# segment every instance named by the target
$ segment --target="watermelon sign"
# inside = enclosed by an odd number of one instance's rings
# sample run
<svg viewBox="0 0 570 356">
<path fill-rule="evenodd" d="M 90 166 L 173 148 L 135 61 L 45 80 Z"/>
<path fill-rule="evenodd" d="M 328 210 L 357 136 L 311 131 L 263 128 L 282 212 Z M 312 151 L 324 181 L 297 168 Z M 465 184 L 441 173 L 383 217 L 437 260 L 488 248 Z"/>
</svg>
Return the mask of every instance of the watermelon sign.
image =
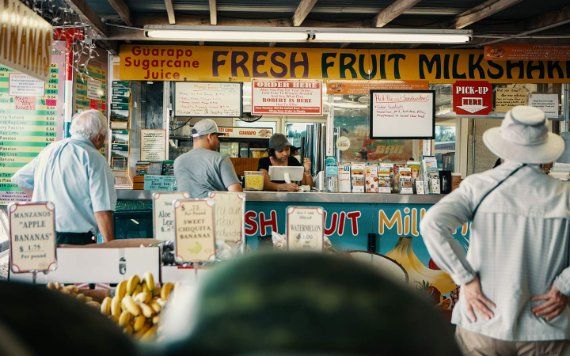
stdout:
<svg viewBox="0 0 570 356">
<path fill-rule="evenodd" d="M 488 115 L 492 110 L 492 87 L 490 83 L 486 81 L 456 81 L 453 85 L 453 109 L 456 114 L 469 115 Z"/>
</svg>

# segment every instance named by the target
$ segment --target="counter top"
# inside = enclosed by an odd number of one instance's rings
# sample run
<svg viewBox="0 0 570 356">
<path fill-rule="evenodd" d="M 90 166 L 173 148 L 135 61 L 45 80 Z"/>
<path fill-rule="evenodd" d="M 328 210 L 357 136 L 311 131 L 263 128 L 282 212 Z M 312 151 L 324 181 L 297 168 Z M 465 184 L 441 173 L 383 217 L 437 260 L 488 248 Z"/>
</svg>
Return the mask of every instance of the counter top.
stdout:
<svg viewBox="0 0 570 356">
<path fill-rule="evenodd" d="M 275 192 L 265 191 L 261 192 L 253 191 L 246 191 L 246 201 L 263 202 L 290 202 L 313 203 L 382 203 L 386 204 L 395 203 L 424 204 L 435 204 L 445 195 L 413 195 L 393 194 L 371 193 L 337 193 L 315 192 Z M 117 190 L 118 199 L 123 200 L 150 200 L 153 194 L 149 191 L 139 190 Z"/>
</svg>

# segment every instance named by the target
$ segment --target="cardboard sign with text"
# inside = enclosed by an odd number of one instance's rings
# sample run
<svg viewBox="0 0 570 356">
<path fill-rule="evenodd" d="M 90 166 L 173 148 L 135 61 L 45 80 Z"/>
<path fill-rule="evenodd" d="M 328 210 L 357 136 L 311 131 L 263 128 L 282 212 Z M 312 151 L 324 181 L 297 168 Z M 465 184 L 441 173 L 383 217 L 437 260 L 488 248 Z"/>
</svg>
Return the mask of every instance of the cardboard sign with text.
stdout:
<svg viewBox="0 0 570 356">
<path fill-rule="evenodd" d="M 322 251 L 323 247 L 325 216 L 323 207 L 295 206 L 291 206 L 287 208 L 287 242 L 289 250 L 307 250 Z"/>
<path fill-rule="evenodd" d="M 10 260 L 11 270 L 15 273 L 19 273 L 45 271 L 52 271 L 57 267 L 55 221 L 55 208 L 53 204 L 49 202 L 42 202 L 40 203 L 13 203 L 8 208 L 10 232 Z"/>
<path fill-rule="evenodd" d="M 220 192 L 213 192 L 209 195 L 215 202 L 215 222 L 216 242 L 224 242 L 233 245 L 241 243 L 244 238 L 244 228 L 245 202 L 246 198 L 244 193 Z"/>
<path fill-rule="evenodd" d="M 193 263 L 206 262 L 212 259 L 215 254 L 215 218 L 214 201 L 211 199 L 186 199 L 182 200 L 175 200 L 174 205 L 175 229 L 175 257 L 178 262 L 189 262 Z"/>
<path fill-rule="evenodd" d="M 523 105 L 528 105 L 528 100 L 529 92 L 526 88 L 519 86 L 509 86 L 504 88 L 497 88 L 495 95 L 495 112 L 505 113 L 512 109 L 513 107 Z"/>
<path fill-rule="evenodd" d="M 492 110 L 492 87 L 490 83 L 486 81 L 456 81 L 453 85 L 453 109 L 456 114 L 463 115 L 488 115 Z"/>
<path fill-rule="evenodd" d="M 187 199 L 191 196 L 185 192 L 174 192 L 172 193 L 155 193 L 152 195 L 153 199 L 153 216 L 154 238 L 158 240 L 167 241 L 175 241 L 174 224 L 174 215 L 173 202 L 176 200 Z"/>
</svg>

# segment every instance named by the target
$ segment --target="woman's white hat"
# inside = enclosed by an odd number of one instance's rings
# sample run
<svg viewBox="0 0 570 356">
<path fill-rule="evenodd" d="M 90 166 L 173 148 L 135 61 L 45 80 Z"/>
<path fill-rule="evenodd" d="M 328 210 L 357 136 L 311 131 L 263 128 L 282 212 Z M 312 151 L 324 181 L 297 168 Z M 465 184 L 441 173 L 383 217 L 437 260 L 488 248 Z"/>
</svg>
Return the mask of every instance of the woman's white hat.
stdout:
<svg viewBox="0 0 570 356">
<path fill-rule="evenodd" d="M 539 109 L 528 106 L 516 106 L 509 111 L 505 116 L 500 127 L 488 129 L 483 135 L 483 141 L 492 153 L 503 159 L 523 163 L 537 164 L 554 162 L 560 157 L 564 150 L 564 140 L 559 136 L 549 132 L 547 127 L 544 113 Z"/>
</svg>

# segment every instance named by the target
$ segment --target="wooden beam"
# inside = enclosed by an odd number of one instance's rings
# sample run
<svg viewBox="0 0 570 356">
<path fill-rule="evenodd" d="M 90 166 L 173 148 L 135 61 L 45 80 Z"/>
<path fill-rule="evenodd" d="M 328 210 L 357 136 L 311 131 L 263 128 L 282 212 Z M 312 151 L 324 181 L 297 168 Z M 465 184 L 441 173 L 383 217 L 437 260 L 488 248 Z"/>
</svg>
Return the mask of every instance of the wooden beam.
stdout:
<svg viewBox="0 0 570 356">
<path fill-rule="evenodd" d="M 526 30 L 514 35 L 507 35 L 502 38 L 494 40 L 477 43 L 478 46 L 482 46 L 502 42 L 509 40 L 511 42 L 517 39 L 557 27 L 570 23 L 570 5 L 563 7 L 563 8 L 547 12 L 548 13 L 541 14 L 533 18 L 521 21 L 521 25 L 526 25 Z M 546 44 L 545 40 L 537 39 L 537 42 L 544 43 Z M 551 40 L 547 42 L 553 42 Z"/>
<path fill-rule="evenodd" d="M 293 26 L 300 26 L 314 7 L 318 0 L 301 0 L 297 8 L 296 9 L 292 19 L 293 22 Z"/>
<path fill-rule="evenodd" d="M 167 12 L 169 25 L 170 23 L 171 25 L 176 23 L 174 10 L 172 2 L 172 0 L 164 0 L 165 5 Z"/>
<path fill-rule="evenodd" d="M 90 7 L 85 0 L 65 0 L 66 2 L 77 15 L 81 18 L 83 22 L 91 26 L 98 36 L 102 37 L 106 37 L 108 30 L 106 25 L 102 22 L 100 18 Z"/>
<path fill-rule="evenodd" d="M 125 24 L 129 26 L 132 26 L 133 24 L 131 20 L 131 15 L 130 10 L 128 6 L 124 1 L 125 0 L 107 0 L 111 6 L 120 17 Z"/>
<path fill-rule="evenodd" d="M 217 23 L 217 7 L 216 0 L 209 0 L 210 21 L 211 26 L 212 25 L 216 25 Z"/>
<path fill-rule="evenodd" d="M 454 28 L 461 29 L 466 27 L 472 24 L 495 14 L 508 8 L 518 3 L 523 0 L 487 0 L 482 4 L 477 6 L 458 15 L 454 20 Z"/>
<path fill-rule="evenodd" d="M 376 16 L 373 21 L 374 26 L 378 28 L 383 27 L 390 22 L 403 13 L 417 4 L 420 0 L 397 0 L 379 12 Z"/>
</svg>

